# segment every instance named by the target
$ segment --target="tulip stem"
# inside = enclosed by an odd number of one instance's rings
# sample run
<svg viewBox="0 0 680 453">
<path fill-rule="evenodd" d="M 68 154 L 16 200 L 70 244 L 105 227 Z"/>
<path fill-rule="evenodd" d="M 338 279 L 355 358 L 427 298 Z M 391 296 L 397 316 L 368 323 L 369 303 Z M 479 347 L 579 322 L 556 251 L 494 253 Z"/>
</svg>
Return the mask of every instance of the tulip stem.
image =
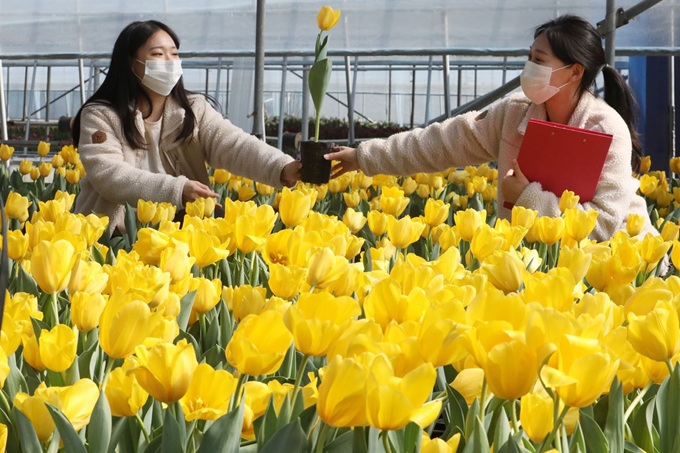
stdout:
<svg viewBox="0 0 680 453">
<path fill-rule="evenodd" d="M 674 368 L 674 367 L 669 358 L 665 361 L 665 363 L 669 370 L 669 372 L 672 376 Z"/>
<path fill-rule="evenodd" d="M 480 419 L 483 425 L 484 422 L 486 406 L 487 388 L 488 386 L 486 377 L 484 377 L 481 391 L 480 402 Z"/>
<path fill-rule="evenodd" d="M 384 449 L 386 453 L 393 453 L 393 449 L 392 449 L 390 444 L 388 435 L 388 431 L 383 431 L 380 433 L 380 437 L 382 437 L 383 445 Z"/>
<path fill-rule="evenodd" d="M 300 364 L 298 368 L 295 382 L 292 395 L 291 405 L 291 409 L 294 410 L 301 383 L 302 377 L 304 373 L 309 356 L 309 355 L 305 354 L 302 359 Z"/>
<path fill-rule="evenodd" d="M 650 382 L 642 389 L 640 391 L 637 396 L 633 399 L 631 403 L 624 413 L 623 423 L 626 424 L 627 420 L 637 405 L 644 397 L 654 382 L 650 380 Z"/>
<path fill-rule="evenodd" d="M 243 372 L 239 377 L 237 383 L 235 391 L 231 403 L 229 412 L 235 409 L 240 403 L 241 398 L 240 394 L 244 383 L 247 379 L 248 375 Z"/>
<path fill-rule="evenodd" d="M 141 418 L 138 413 L 134 415 L 140 427 L 146 441 L 147 445 L 151 442 L 149 435 L 142 419 Z"/>
<path fill-rule="evenodd" d="M 115 361 L 112 357 L 108 357 L 104 376 L 102 382 L 102 390 L 104 390 L 106 386 L 108 379 L 113 367 L 113 365 Z"/>
<path fill-rule="evenodd" d="M 58 295 L 56 292 L 51 294 L 51 307 L 53 312 L 54 322 L 54 326 L 58 325 L 59 323 L 58 306 Z"/>
<path fill-rule="evenodd" d="M 330 429 L 330 426 L 322 421 L 321 422 L 321 430 L 320 430 L 315 451 L 315 453 L 323 453 L 327 435 Z M 391 452 L 386 452 L 389 453 Z"/>
<path fill-rule="evenodd" d="M 516 435 L 519 431 L 516 406 L 516 399 L 515 401 L 514 399 L 510 401 L 510 411 L 512 423 L 513 431 Z"/>
</svg>

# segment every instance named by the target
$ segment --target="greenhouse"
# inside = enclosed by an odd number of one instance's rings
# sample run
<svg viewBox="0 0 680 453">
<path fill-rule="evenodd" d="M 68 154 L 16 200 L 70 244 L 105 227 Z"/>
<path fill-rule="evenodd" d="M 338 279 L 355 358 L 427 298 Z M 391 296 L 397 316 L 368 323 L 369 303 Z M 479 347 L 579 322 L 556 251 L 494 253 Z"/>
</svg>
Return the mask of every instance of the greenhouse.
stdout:
<svg viewBox="0 0 680 453">
<path fill-rule="evenodd" d="M 617 1 L 342 0 L 329 4 L 307 0 L 151 1 L 110 0 L 0 1 L 0 206 L 3 220 L 0 265 L 0 452 L 264 452 L 355 453 L 476 452 L 680 452 L 680 143 L 680 1 L 672 0 Z"/>
</svg>

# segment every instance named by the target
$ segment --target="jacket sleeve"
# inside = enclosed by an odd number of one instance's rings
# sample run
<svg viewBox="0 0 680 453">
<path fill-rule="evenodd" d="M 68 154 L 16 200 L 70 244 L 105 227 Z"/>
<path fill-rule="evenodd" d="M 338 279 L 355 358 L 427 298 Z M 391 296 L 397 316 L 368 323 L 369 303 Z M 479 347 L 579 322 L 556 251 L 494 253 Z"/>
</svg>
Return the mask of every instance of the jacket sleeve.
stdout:
<svg viewBox="0 0 680 453">
<path fill-rule="evenodd" d="M 177 177 L 165 174 L 158 174 L 136 168 L 134 164 L 125 160 L 123 149 L 125 143 L 120 122 L 114 113 L 105 107 L 94 106 L 83 109 L 81 116 L 81 127 L 79 147 L 80 158 L 86 171 L 86 176 L 101 197 L 113 203 L 120 204 L 128 203 L 135 208 L 139 199 L 157 202 L 168 202 L 181 207 L 183 187 L 188 178 L 182 176 Z"/>
<path fill-rule="evenodd" d="M 629 129 L 620 117 L 620 121 L 607 121 L 606 125 L 601 123 L 591 129 L 601 132 L 613 133 L 613 137 L 593 199 L 589 202 L 579 203 L 578 208 L 584 210 L 597 210 L 598 214 L 596 225 L 590 236 L 594 240 L 602 241 L 610 239 L 623 224 L 636 193 L 638 183 L 636 179 L 631 176 L 632 172 L 631 161 L 632 146 Z M 516 204 L 532 209 L 537 210 L 540 216 L 546 216 L 557 217 L 561 215 L 559 208 L 559 196 L 551 192 L 542 190 L 540 183 L 530 183 L 518 199 Z"/>
<path fill-rule="evenodd" d="M 506 104 L 511 101 L 504 99 L 490 106 L 487 110 L 480 113 L 475 111 L 453 117 L 441 123 L 435 123 L 423 129 L 417 129 L 396 134 L 387 139 L 375 139 L 361 143 L 357 150 L 359 165 L 363 172 L 369 175 L 381 174 L 398 175 L 408 175 L 420 172 L 430 173 L 443 171 L 449 168 L 470 165 L 476 165 L 497 160 L 506 108 Z"/>
<path fill-rule="evenodd" d="M 197 115 L 199 140 L 204 150 L 207 162 L 213 167 L 225 169 L 235 174 L 278 188 L 282 187 L 281 180 L 281 174 L 283 167 L 294 160 L 293 158 L 233 125 L 230 121 L 224 118 L 202 98 L 195 98 L 194 103 L 194 111 Z"/>
</svg>

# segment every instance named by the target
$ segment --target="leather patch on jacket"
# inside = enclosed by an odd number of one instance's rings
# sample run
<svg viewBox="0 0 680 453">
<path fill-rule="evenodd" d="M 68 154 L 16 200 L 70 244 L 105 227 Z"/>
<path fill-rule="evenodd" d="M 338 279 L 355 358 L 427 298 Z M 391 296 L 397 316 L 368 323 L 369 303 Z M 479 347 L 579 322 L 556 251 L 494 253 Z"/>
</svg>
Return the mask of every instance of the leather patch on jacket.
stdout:
<svg viewBox="0 0 680 453">
<path fill-rule="evenodd" d="M 100 130 L 99 130 L 95 132 L 91 135 L 92 143 L 97 144 L 103 143 L 106 141 L 107 137 L 106 133 Z"/>
</svg>

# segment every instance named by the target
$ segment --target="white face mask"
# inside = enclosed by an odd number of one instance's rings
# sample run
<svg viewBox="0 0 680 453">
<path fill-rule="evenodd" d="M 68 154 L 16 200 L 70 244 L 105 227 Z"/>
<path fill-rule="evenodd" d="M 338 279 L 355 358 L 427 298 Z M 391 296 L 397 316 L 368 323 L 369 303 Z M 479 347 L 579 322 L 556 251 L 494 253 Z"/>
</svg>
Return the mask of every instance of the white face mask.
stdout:
<svg viewBox="0 0 680 453">
<path fill-rule="evenodd" d="M 145 65 L 145 72 L 143 78 L 141 78 L 141 83 L 153 91 L 164 96 L 168 96 L 182 75 L 181 60 L 147 60 L 145 63 L 139 60 L 135 60 Z"/>
<path fill-rule="evenodd" d="M 559 87 L 550 85 L 551 74 L 556 71 L 566 68 L 573 65 L 568 65 L 555 69 L 545 66 L 539 65 L 528 60 L 520 76 L 521 87 L 524 93 L 534 104 L 542 104 L 552 97 L 563 87 L 569 84 L 569 82 Z"/>
</svg>

